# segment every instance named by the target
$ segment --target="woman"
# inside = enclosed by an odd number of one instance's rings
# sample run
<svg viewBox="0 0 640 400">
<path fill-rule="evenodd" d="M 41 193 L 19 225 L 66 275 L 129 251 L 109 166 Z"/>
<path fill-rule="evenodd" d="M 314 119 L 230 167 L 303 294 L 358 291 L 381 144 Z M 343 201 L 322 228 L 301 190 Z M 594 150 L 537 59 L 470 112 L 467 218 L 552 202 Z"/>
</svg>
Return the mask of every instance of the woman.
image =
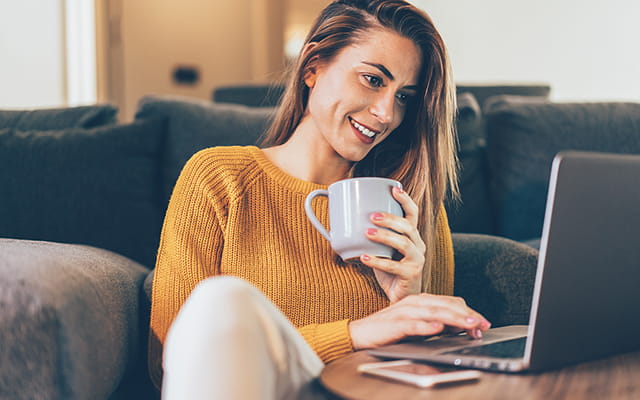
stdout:
<svg viewBox="0 0 640 400">
<path fill-rule="evenodd" d="M 150 351 L 150 371 L 155 383 L 160 387 L 164 365 L 163 396 L 170 398 L 294 398 L 302 386 L 319 374 L 323 364 L 353 351 L 388 344 L 410 336 L 429 336 L 457 328 L 479 338 L 491 324 L 453 295 L 453 251 L 443 203 L 447 186 L 455 192 L 454 90 L 445 45 L 427 15 L 402 0 L 337 0 L 325 8 L 310 31 L 274 121 L 263 140 L 263 147 L 231 147 L 206 149 L 193 156 L 184 169 L 174 189 L 162 233 L 153 288 Z M 385 176 L 401 181 L 406 191 L 398 190 L 392 194 L 404 209 L 405 217 L 377 213 L 371 216 L 374 225 L 394 230 L 374 229 L 363 233 L 370 239 L 395 247 L 398 256 L 390 260 L 362 254 L 359 264 L 343 264 L 307 220 L 303 208 L 304 198 L 312 191 L 351 176 Z"/>
</svg>

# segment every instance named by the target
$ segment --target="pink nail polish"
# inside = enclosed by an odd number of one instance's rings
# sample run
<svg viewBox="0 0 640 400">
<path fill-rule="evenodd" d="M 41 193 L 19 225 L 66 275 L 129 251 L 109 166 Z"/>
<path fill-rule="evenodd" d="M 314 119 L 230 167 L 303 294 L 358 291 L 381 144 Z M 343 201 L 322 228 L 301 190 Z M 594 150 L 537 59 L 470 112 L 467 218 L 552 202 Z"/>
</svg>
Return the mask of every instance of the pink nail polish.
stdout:
<svg viewBox="0 0 640 400">
<path fill-rule="evenodd" d="M 384 217 L 381 213 L 377 212 L 376 212 L 372 214 L 372 219 L 376 221 L 381 221 Z"/>
<path fill-rule="evenodd" d="M 403 189 L 402 188 L 398 186 L 394 186 L 393 190 L 397 191 L 396 192 L 396 193 L 401 194 L 403 193 Z"/>
<path fill-rule="evenodd" d="M 377 231 L 377 229 L 372 228 L 368 228 L 366 231 L 367 234 L 372 236 L 376 235 Z"/>
<path fill-rule="evenodd" d="M 361 257 L 362 260 L 364 261 L 368 261 L 372 258 L 369 255 L 363 254 Z"/>
<path fill-rule="evenodd" d="M 474 331 L 474 335 L 477 339 L 481 339 L 483 336 L 482 331 L 479 329 L 477 329 Z"/>
</svg>

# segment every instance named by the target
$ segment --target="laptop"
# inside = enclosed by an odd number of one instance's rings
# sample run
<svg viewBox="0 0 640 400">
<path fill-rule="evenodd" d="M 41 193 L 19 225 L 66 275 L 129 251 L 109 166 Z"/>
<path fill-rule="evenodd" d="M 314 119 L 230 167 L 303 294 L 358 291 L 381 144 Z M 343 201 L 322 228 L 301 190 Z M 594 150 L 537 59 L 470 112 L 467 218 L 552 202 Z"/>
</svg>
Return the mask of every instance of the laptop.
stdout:
<svg viewBox="0 0 640 400">
<path fill-rule="evenodd" d="M 498 327 L 484 332 L 482 339 L 472 339 L 465 334 L 438 337 L 418 342 L 404 342 L 369 350 L 370 355 L 386 358 L 403 358 L 493 371 L 518 372 L 550 369 L 640 349 L 640 171 L 640 155 L 627 155 L 570 151 L 559 153 L 553 160 L 530 316 L 529 325 Z"/>
</svg>

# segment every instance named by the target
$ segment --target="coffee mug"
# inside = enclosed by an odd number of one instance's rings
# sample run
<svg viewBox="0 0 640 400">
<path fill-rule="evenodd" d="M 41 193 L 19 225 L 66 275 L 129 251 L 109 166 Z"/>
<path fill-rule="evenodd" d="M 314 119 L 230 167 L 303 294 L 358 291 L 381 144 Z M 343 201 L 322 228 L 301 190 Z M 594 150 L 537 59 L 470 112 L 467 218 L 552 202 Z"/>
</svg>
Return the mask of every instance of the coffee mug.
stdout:
<svg viewBox="0 0 640 400">
<path fill-rule="evenodd" d="M 359 257 L 363 254 L 388 258 L 392 257 L 394 249 L 386 245 L 369 240 L 364 234 L 368 228 L 386 229 L 375 226 L 370 219 L 372 213 L 381 212 L 403 216 L 402 206 L 392 196 L 393 186 L 402 187 L 401 183 L 392 179 L 372 177 L 360 177 L 338 181 L 330 185 L 327 190 L 322 189 L 314 190 L 305 198 L 305 211 L 311 223 L 330 244 L 333 250 L 346 262 L 359 262 Z M 318 196 L 328 196 L 329 218 L 330 231 L 326 229 L 318 219 L 312 208 L 312 200 Z"/>
</svg>

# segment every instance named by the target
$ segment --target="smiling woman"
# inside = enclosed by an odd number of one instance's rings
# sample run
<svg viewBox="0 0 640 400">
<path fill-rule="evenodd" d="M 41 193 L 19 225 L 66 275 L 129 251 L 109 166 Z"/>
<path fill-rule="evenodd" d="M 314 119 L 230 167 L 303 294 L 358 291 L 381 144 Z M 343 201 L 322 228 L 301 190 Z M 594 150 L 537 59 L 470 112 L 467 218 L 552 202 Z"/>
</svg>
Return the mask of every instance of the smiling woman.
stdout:
<svg viewBox="0 0 640 400">
<path fill-rule="evenodd" d="M 463 330 L 477 339 L 491 324 L 461 299 L 453 297 L 453 249 L 443 200 L 447 189 L 457 192 L 454 123 L 455 95 L 445 44 L 426 14 L 402 0 L 335 0 L 323 10 L 308 34 L 275 118 L 260 146 L 206 148 L 190 158 L 177 181 L 166 215 L 153 283 L 149 361 L 151 375 L 166 399 L 217 398 L 297 398 L 299 391 L 319 374 L 324 364 L 354 351 L 391 343 L 410 336 L 437 334 L 449 329 Z M 344 179 L 361 176 L 387 177 L 402 183 L 389 192 L 403 213 L 374 212 L 365 216 L 373 226 L 357 234 L 395 250 L 390 259 L 364 253 L 347 262 L 340 259 L 321 235 L 314 231 L 305 214 L 304 200 L 309 194 Z M 328 215 L 317 203 L 314 212 L 326 226 Z"/>
</svg>

